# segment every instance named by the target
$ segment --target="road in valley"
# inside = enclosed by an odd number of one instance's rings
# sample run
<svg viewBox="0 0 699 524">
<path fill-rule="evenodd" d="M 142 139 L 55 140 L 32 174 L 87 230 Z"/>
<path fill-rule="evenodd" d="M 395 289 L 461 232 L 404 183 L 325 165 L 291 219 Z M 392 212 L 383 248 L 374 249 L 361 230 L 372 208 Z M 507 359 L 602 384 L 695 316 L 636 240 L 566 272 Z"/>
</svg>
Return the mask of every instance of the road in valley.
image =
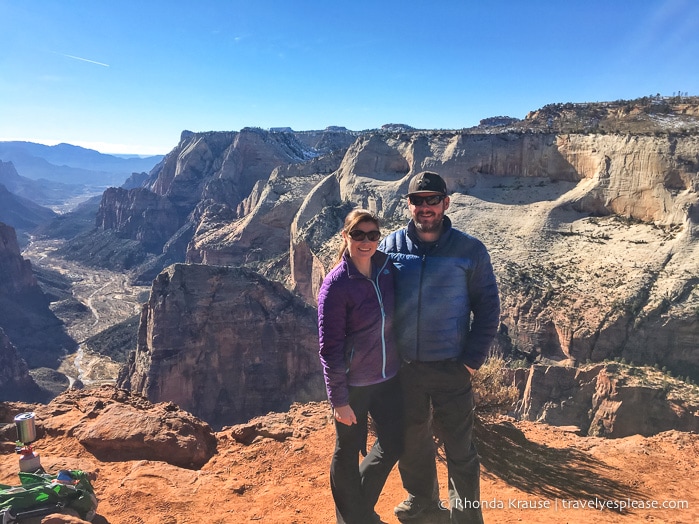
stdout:
<svg viewBox="0 0 699 524">
<path fill-rule="evenodd" d="M 142 303 L 147 299 L 150 286 L 132 286 L 128 274 L 90 267 L 54 256 L 54 252 L 60 245 L 60 241 L 34 241 L 23 251 L 23 257 L 30 260 L 33 266 L 54 270 L 68 278 L 72 283 L 72 297 L 86 306 L 90 314 L 72 315 L 68 318 L 62 318 L 58 309 L 56 314 L 65 322 L 67 333 L 79 343 L 77 352 L 65 358 L 58 370 L 73 379 L 79 379 L 85 384 L 114 383 L 121 365 L 108 358 L 90 351 L 84 345 L 85 340 L 118 323 L 140 313 Z"/>
</svg>

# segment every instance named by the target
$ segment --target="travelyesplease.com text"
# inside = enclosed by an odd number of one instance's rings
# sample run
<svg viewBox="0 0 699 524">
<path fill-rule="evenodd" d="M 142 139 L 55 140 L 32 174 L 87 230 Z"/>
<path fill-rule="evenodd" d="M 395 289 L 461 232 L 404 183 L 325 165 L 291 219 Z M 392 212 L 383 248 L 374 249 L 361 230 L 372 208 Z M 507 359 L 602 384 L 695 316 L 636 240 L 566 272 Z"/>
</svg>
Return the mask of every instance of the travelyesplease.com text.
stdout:
<svg viewBox="0 0 699 524">
<path fill-rule="evenodd" d="M 621 513 L 625 511 L 657 509 L 674 509 L 681 510 L 690 508 L 687 500 L 669 500 L 633 499 L 629 498 L 623 499 L 602 499 L 598 498 L 582 499 L 563 499 L 559 498 L 551 499 L 500 499 L 494 498 L 489 500 L 456 500 L 455 506 L 465 509 L 473 509 L 477 508 L 486 509 L 544 510 L 553 509 L 554 511 L 574 509 L 610 510 Z M 441 509 L 449 509 L 447 502 L 440 502 Z"/>
</svg>

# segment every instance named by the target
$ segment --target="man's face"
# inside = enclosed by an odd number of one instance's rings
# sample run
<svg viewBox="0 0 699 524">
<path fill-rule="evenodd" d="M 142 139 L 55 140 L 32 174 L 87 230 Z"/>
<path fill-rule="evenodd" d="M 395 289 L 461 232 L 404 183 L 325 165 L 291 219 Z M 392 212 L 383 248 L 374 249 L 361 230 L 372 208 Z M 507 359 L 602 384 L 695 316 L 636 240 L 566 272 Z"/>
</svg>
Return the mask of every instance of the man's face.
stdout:
<svg viewBox="0 0 699 524">
<path fill-rule="evenodd" d="M 408 199 L 409 209 L 413 220 L 419 232 L 428 233 L 436 233 L 440 231 L 445 211 L 449 208 L 449 197 L 443 196 L 441 201 L 432 205 L 428 204 L 429 197 L 442 196 L 440 193 L 419 193 Z"/>
</svg>

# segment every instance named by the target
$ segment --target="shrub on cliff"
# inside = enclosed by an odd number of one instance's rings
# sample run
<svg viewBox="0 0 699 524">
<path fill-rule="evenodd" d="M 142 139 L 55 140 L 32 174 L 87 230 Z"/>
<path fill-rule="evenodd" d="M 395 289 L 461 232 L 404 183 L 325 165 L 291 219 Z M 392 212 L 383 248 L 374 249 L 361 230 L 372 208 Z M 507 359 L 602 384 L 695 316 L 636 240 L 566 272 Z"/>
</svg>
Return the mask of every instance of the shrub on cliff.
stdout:
<svg viewBox="0 0 699 524">
<path fill-rule="evenodd" d="M 511 411 L 518 399 L 518 389 L 511 383 L 504 359 L 497 355 L 491 355 L 471 379 L 476 399 L 476 412 L 485 414 Z"/>
</svg>

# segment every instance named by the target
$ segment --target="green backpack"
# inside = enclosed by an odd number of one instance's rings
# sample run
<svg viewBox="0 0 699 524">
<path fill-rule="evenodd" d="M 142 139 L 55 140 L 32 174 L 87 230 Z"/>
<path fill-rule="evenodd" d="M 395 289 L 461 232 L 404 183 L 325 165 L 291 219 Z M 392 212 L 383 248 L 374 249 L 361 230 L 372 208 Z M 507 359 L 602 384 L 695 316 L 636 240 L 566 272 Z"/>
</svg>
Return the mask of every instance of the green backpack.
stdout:
<svg viewBox="0 0 699 524">
<path fill-rule="evenodd" d="M 0 524 L 9 524 L 54 513 L 60 513 L 67 509 L 73 509 L 83 520 L 92 521 L 95 515 L 98 502 L 91 484 L 86 473 L 80 470 L 61 470 L 57 475 L 19 472 L 20 486 L 9 486 L 0 484 Z"/>
</svg>

